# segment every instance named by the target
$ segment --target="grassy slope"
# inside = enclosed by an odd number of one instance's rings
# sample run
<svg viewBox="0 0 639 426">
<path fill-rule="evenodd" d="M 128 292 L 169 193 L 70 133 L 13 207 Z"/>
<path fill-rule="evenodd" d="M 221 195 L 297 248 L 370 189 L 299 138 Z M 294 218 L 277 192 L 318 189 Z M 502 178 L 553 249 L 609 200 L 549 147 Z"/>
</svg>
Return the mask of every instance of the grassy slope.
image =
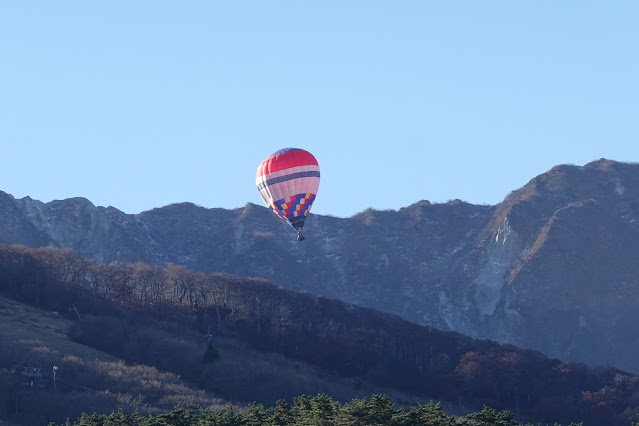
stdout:
<svg viewBox="0 0 639 426">
<path fill-rule="evenodd" d="M 94 359 L 106 362 L 116 360 L 104 353 L 71 341 L 66 337 L 71 321 L 62 317 L 57 313 L 43 311 L 10 299 L 0 297 L 0 338 L 15 345 L 13 352 L 20 352 L 24 358 L 22 364 L 28 364 L 42 361 L 42 356 L 37 354 L 42 352 L 44 347 L 55 348 L 56 353 L 72 354 L 84 358 Z M 6 347 L 2 350 L 7 351 Z"/>
<path fill-rule="evenodd" d="M 67 331 L 73 321 L 51 312 L 46 312 L 0 296 L 0 383 L 4 384 L 0 391 L 7 396 L 0 407 L 0 419 L 7 418 L 26 423 L 72 417 L 83 411 L 94 412 L 106 412 L 122 407 L 144 411 L 150 407 L 164 409 L 193 401 L 208 407 L 222 406 L 226 401 L 194 388 L 174 374 L 160 371 L 150 366 L 129 365 L 106 353 L 74 342 L 67 338 Z M 25 366 L 42 368 L 43 377 L 32 387 L 23 385 L 24 379 L 19 373 Z M 59 368 L 56 378 L 57 394 L 53 395 L 53 378 L 51 367 L 56 364 Z"/>
<path fill-rule="evenodd" d="M 152 366 L 131 365 L 106 353 L 72 341 L 66 335 L 74 320 L 64 315 L 44 311 L 0 296 L 0 374 L 9 384 L 7 388 L 7 400 L 0 412 L 0 417 L 29 422 L 37 415 L 40 421 L 62 421 L 68 416 L 73 418 L 81 412 L 109 412 L 121 406 L 142 411 L 149 409 L 167 409 L 179 404 L 195 402 L 207 407 L 215 408 L 227 402 L 211 394 L 198 389 L 198 384 L 186 382 L 173 372 L 161 371 Z M 411 404 L 418 400 L 428 400 L 385 388 L 375 387 L 363 382 L 330 374 L 318 368 L 272 353 L 264 353 L 247 348 L 242 342 L 227 338 L 219 338 L 214 341 L 221 359 L 205 368 L 201 384 L 230 400 L 236 401 L 240 404 L 256 400 L 270 406 L 278 399 L 292 400 L 295 395 L 326 393 L 339 400 L 346 401 L 358 396 L 369 397 L 377 392 L 387 394 L 395 401 Z M 205 346 L 202 336 L 188 333 L 163 335 L 164 341 L 173 341 L 185 351 L 183 362 L 190 362 L 201 357 Z M 42 368 L 43 379 L 33 388 L 23 386 L 23 377 L 16 373 L 26 366 Z M 58 393 L 54 395 L 51 369 L 52 365 L 58 365 L 57 382 Z"/>
</svg>

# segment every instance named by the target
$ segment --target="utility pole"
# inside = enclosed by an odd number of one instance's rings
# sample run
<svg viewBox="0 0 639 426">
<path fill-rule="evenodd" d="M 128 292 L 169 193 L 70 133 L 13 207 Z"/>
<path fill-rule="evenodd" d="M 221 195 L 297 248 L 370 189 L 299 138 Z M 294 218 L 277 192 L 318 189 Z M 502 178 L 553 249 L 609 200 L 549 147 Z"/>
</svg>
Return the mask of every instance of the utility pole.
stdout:
<svg viewBox="0 0 639 426">
<path fill-rule="evenodd" d="M 58 368 L 55 364 L 52 369 L 53 374 L 53 378 L 54 394 L 56 391 L 56 374 L 58 370 Z"/>
</svg>

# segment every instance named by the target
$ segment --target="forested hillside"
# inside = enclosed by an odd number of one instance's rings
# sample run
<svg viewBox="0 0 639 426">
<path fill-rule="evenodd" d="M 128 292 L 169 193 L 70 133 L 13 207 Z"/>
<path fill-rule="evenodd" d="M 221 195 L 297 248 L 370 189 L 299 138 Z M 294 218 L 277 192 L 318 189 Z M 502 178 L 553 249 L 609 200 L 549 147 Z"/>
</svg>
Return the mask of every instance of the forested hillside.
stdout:
<svg viewBox="0 0 639 426">
<path fill-rule="evenodd" d="M 201 366 L 202 349 L 197 352 L 188 334 L 212 335 L 212 341 L 228 338 L 239 339 L 251 347 L 305 363 L 349 378 L 352 387 L 368 383 L 447 401 L 455 406 L 477 407 L 486 404 L 498 410 L 509 409 L 519 418 L 539 422 L 568 422 L 587 419 L 592 424 L 629 424 L 639 408 L 639 382 L 636 376 L 609 368 L 594 369 L 548 358 L 537 352 L 483 340 L 474 340 L 453 332 L 443 332 L 411 323 L 398 317 L 338 301 L 291 291 L 259 279 L 240 279 L 227 275 L 195 272 L 173 264 L 163 267 L 140 264 L 95 264 L 71 251 L 51 248 L 33 249 L 20 246 L 0 246 L 0 291 L 6 296 L 72 317 L 79 315 L 68 309 L 75 306 L 81 314 L 68 332 L 76 342 L 94 347 L 130 362 L 151 365 L 161 370 L 174 373 L 206 390 L 221 393 L 224 386 L 216 381 L 214 363 Z M 269 398 L 266 403 L 300 394 L 296 390 L 267 385 Z M 268 377 L 244 377 L 237 375 L 245 387 L 268 384 Z M 184 337 L 173 341 L 161 338 L 170 330 Z M 235 384 L 236 392 L 243 392 L 242 387 Z M 192 359 L 199 360 L 196 369 Z"/>
</svg>

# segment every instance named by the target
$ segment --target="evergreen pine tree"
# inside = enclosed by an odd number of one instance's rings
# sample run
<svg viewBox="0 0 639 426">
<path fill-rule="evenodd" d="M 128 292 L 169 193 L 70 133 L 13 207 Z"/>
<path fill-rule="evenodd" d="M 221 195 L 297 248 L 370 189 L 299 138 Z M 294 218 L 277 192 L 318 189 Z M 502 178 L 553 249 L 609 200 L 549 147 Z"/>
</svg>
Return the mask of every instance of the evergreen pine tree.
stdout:
<svg viewBox="0 0 639 426">
<path fill-rule="evenodd" d="M 245 425 L 250 426 L 262 426 L 266 424 L 266 419 L 272 416 L 268 409 L 266 409 L 262 403 L 258 404 L 254 402 L 248 406 L 247 410 L 243 416 L 243 421 Z"/>
<path fill-rule="evenodd" d="M 288 403 L 284 400 L 278 400 L 273 410 L 272 420 L 270 424 L 279 426 L 288 424 L 292 421 L 292 417 Z"/>
<path fill-rule="evenodd" d="M 209 340 L 204 354 L 202 360 L 203 363 L 206 364 L 213 362 L 219 359 L 219 353 L 210 340 Z"/>
<path fill-rule="evenodd" d="M 336 422 L 337 424 L 347 426 L 366 426 L 368 423 L 369 413 L 368 402 L 366 398 L 356 398 L 342 406 L 337 415 Z"/>
<path fill-rule="evenodd" d="M 499 413 L 494 409 L 485 405 L 481 411 L 469 414 L 465 418 L 472 421 L 472 424 L 478 426 L 515 426 L 519 425 L 514 419 L 514 415 L 509 411 L 503 411 Z"/>
<path fill-rule="evenodd" d="M 329 426 L 334 424 L 334 417 L 339 408 L 338 403 L 333 400 L 329 395 L 323 394 L 319 394 L 310 400 L 310 402 L 312 413 L 313 424 L 317 426 Z"/>
<path fill-rule="evenodd" d="M 307 395 L 301 395 L 294 398 L 293 405 L 291 409 L 292 419 L 293 424 L 300 425 L 313 425 L 313 420 L 311 402 L 310 404 L 311 398 Z"/>
<path fill-rule="evenodd" d="M 420 424 L 432 426 L 456 426 L 461 424 L 452 416 L 445 414 L 441 408 L 441 402 L 435 403 L 431 401 L 425 405 L 420 403 L 415 406 L 413 406 L 401 416 L 401 424 L 410 425 L 416 425 Z"/>
</svg>

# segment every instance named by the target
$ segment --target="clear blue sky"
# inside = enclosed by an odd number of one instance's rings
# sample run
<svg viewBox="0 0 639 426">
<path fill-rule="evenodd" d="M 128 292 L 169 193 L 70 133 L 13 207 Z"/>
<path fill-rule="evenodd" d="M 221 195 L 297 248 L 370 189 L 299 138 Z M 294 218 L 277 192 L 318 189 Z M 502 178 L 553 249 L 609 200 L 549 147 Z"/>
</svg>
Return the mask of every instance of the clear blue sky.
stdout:
<svg viewBox="0 0 639 426">
<path fill-rule="evenodd" d="M 255 170 L 262 159 L 282 147 L 301 147 L 315 154 L 322 170 L 322 181 L 313 213 L 346 217 L 365 209 L 397 209 L 423 199 L 438 203 L 457 198 L 476 204 L 497 204 L 510 192 L 559 163 L 583 164 L 603 157 L 620 161 L 639 161 L 639 1 L 288 1 L 5 1 L 0 2 L 0 189 L 19 198 L 27 195 L 43 201 L 82 196 L 101 206 L 111 205 L 131 214 L 176 202 L 189 201 L 205 207 L 234 208 L 261 201 L 254 183 Z"/>
</svg>

